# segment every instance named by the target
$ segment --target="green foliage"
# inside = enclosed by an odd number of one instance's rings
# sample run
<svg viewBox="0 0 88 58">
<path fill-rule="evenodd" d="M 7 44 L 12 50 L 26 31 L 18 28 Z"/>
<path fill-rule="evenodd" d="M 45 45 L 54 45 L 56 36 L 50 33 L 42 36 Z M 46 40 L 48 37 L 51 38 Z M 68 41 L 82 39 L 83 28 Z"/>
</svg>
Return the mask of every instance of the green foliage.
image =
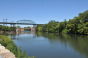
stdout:
<svg viewBox="0 0 88 58">
<path fill-rule="evenodd" d="M 53 20 L 49 22 L 47 26 L 48 26 L 48 32 L 57 32 L 56 28 L 57 29 L 58 22 L 57 22 Z"/>
<path fill-rule="evenodd" d="M 77 33 L 77 24 L 68 24 L 67 23 L 66 28 L 68 31 L 68 33 L 75 33 L 73 34 Z"/>
<path fill-rule="evenodd" d="M 21 57 L 25 58 L 29 58 L 29 56 L 27 56 L 27 54 L 21 51 L 20 48 L 19 48 L 15 45 L 11 39 L 6 36 L 0 35 L 0 43 L 8 49 L 15 54 L 16 58 L 23 58 Z"/>
<path fill-rule="evenodd" d="M 83 13 L 80 13 L 79 16 L 80 20 L 84 23 L 84 22 L 88 22 L 88 10 Z"/>
<path fill-rule="evenodd" d="M 11 39 L 5 36 L 0 35 L 0 43 L 5 46 L 8 46 L 6 45 L 12 43 Z"/>
<path fill-rule="evenodd" d="M 80 13 L 78 17 L 73 17 L 75 18 L 71 19 L 68 21 L 65 20 L 64 22 L 58 22 L 53 20 L 48 23 L 49 24 L 43 25 L 38 25 L 37 27 L 37 31 L 47 32 L 51 32 L 56 33 L 56 32 L 61 33 L 59 32 L 68 33 L 77 34 L 81 34 L 88 35 L 88 11 L 84 11 L 86 12 Z"/>
<path fill-rule="evenodd" d="M 65 25 L 66 26 L 64 22 L 60 22 L 58 25 L 60 26 L 58 26 L 59 32 L 61 32 L 65 29 Z"/>
<path fill-rule="evenodd" d="M 42 31 L 43 30 L 42 27 L 43 29 L 42 25 L 38 25 L 36 29 L 36 31 Z"/>
<path fill-rule="evenodd" d="M 4 26 L 0 25 L 0 31 L 15 31 L 17 29 L 14 27 Z"/>
<path fill-rule="evenodd" d="M 70 32 L 66 29 L 65 29 L 61 32 L 63 33 L 67 33 Z"/>
<path fill-rule="evenodd" d="M 81 34 L 88 34 L 88 22 L 81 24 L 78 25 L 78 32 Z"/>
<path fill-rule="evenodd" d="M 58 29 L 58 22 L 57 22 L 53 20 L 51 21 L 47 24 L 43 25 L 38 25 L 36 29 L 38 30 L 36 31 L 48 32 L 52 32 L 50 33 L 54 32 L 58 32 L 57 27 Z"/>
</svg>

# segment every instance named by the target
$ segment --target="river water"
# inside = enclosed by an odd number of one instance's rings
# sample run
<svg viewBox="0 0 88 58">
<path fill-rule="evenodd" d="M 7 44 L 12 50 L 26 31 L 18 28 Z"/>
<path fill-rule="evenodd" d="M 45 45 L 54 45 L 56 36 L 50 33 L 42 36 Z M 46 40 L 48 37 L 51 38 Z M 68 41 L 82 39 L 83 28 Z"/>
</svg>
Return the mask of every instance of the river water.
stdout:
<svg viewBox="0 0 88 58">
<path fill-rule="evenodd" d="M 13 35 L 11 35 L 12 38 L 14 42 L 17 46 L 21 48 L 21 50 L 26 52 L 29 56 L 35 56 L 37 58 L 88 58 L 88 36 L 71 35 L 70 33 L 70 35 L 66 34 L 61 34 L 47 33 L 41 33 L 37 32 L 39 33 L 24 33 Z"/>
</svg>

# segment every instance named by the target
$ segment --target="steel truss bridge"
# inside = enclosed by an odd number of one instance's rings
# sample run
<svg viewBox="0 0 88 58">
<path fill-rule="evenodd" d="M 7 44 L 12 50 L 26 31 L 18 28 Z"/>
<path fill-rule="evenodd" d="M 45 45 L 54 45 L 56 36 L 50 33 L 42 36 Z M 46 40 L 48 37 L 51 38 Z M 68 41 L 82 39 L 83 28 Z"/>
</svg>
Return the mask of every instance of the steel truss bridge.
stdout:
<svg viewBox="0 0 88 58">
<path fill-rule="evenodd" d="M 45 25 L 43 24 L 36 24 L 34 21 L 30 20 L 20 20 L 16 22 L 0 22 L 0 24 L 6 24 L 17 25 L 15 24 L 20 25 Z"/>
</svg>

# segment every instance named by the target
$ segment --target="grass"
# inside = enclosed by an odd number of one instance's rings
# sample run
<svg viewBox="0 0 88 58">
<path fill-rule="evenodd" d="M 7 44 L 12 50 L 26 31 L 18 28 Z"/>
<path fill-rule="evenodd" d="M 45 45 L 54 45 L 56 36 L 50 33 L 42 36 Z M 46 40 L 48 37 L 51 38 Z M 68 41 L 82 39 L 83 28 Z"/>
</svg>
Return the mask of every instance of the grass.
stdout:
<svg viewBox="0 0 88 58">
<path fill-rule="evenodd" d="M 0 44 L 1 44 L 11 51 L 13 53 L 15 53 L 13 54 L 17 57 L 15 58 L 36 58 L 33 56 L 29 57 L 26 53 L 21 51 L 20 48 L 19 48 L 13 43 L 12 39 L 9 38 L 9 37 L 2 35 L 0 35 Z"/>
</svg>

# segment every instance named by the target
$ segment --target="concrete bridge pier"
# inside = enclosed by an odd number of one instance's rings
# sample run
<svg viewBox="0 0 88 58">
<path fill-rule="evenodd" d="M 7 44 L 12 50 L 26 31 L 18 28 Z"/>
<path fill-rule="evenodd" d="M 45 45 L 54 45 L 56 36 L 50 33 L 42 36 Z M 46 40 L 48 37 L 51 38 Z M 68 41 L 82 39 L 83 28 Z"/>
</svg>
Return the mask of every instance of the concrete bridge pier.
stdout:
<svg viewBox="0 0 88 58">
<path fill-rule="evenodd" d="M 12 29 L 11 30 L 11 31 L 16 32 L 16 24 L 10 24 Z"/>
<path fill-rule="evenodd" d="M 36 32 L 36 29 L 37 25 L 33 25 L 33 27 L 31 29 L 32 32 Z"/>
<path fill-rule="evenodd" d="M 17 24 L 11 24 L 10 23 L 11 27 L 17 27 L 15 25 Z"/>
</svg>

